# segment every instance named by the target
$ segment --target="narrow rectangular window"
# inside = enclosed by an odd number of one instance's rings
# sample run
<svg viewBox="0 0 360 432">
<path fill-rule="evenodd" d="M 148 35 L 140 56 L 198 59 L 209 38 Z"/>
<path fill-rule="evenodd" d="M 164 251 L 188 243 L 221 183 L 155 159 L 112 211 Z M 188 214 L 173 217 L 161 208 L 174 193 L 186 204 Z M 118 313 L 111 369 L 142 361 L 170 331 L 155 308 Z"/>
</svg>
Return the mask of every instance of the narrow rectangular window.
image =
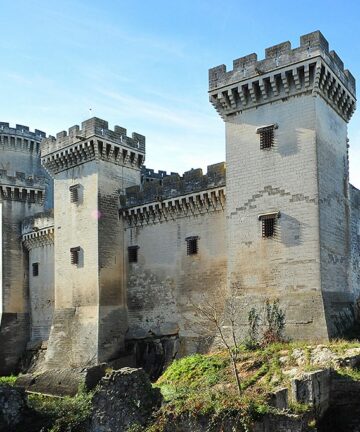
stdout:
<svg viewBox="0 0 360 432">
<path fill-rule="evenodd" d="M 262 236 L 265 237 L 273 237 L 275 234 L 276 220 L 273 216 L 272 218 L 263 219 L 262 222 Z"/>
<path fill-rule="evenodd" d="M 129 263 L 137 263 L 138 261 L 138 252 L 139 246 L 132 246 L 128 247 L 128 259 Z"/>
<path fill-rule="evenodd" d="M 193 255 L 198 253 L 198 241 L 199 237 L 197 236 L 193 236 L 185 239 L 187 243 L 187 255 Z"/>
<path fill-rule="evenodd" d="M 79 263 L 80 247 L 74 247 L 70 249 L 70 254 L 71 264 L 74 265 L 78 265 Z"/>
<path fill-rule="evenodd" d="M 277 125 L 273 124 L 275 125 L 271 125 L 263 127 L 257 129 L 257 133 L 259 134 L 260 138 L 260 148 L 261 150 L 265 149 L 269 149 L 273 147 L 274 145 L 274 130 L 277 129 Z"/>
<path fill-rule="evenodd" d="M 39 263 L 33 263 L 32 266 L 32 274 L 35 278 L 36 277 L 39 275 Z"/>
<path fill-rule="evenodd" d="M 69 187 L 70 195 L 70 202 L 73 203 L 78 203 L 79 201 L 79 190 L 80 186 L 81 185 L 77 184 Z"/>
</svg>

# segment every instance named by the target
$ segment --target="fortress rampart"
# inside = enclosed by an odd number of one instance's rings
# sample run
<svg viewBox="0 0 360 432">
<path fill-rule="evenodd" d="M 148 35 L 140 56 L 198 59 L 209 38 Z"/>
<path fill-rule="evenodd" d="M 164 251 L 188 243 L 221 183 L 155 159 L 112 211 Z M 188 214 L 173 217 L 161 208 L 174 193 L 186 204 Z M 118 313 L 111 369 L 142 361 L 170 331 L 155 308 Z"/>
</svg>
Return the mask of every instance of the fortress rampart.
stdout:
<svg viewBox="0 0 360 432">
<path fill-rule="evenodd" d="M 69 128 L 68 133 L 65 131 L 59 132 L 56 137 L 50 136 L 42 142 L 42 148 L 41 153 L 43 165 L 50 174 L 53 175 L 92 160 L 101 160 L 122 166 L 135 167 L 140 168 L 144 162 L 145 158 L 145 138 L 144 136 L 134 132 L 130 138 L 126 134 L 126 129 L 116 125 L 113 131 L 108 129 L 108 122 L 98 118 L 92 118 L 82 123 L 81 130 L 78 125 Z"/>
<path fill-rule="evenodd" d="M 209 87 L 210 101 L 223 118 L 260 105 L 308 92 L 321 95 L 335 110 L 344 120 L 349 121 L 356 108 L 356 102 L 355 95 L 356 91 L 355 80 L 351 73 L 344 68 L 344 64 L 335 51 L 329 51 L 329 45 L 321 32 L 317 31 L 300 37 L 300 47 L 292 49 L 289 41 L 265 49 L 265 60 L 258 60 L 255 53 L 233 60 L 233 70 L 227 72 L 226 65 L 221 65 L 209 70 Z"/>
<path fill-rule="evenodd" d="M 226 176 L 225 162 L 207 166 L 207 173 L 204 175 L 201 168 L 185 171 L 182 177 L 176 173 L 166 174 L 166 171 L 159 171 L 158 176 L 152 177 L 161 179 L 161 182 L 145 182 L 141 185 L 133 186 L 126 189 L 126 195 L 122 199 L 122 206 L 126 208 L 140 205 L 156 201 L 161 201 L 179 196 L 214 188 L 225 186 Z"/>
<path fill-rule="evenodd" d="M 16 124 L 15 128 L 10 127 L 9 123 L 4 122 L 0 122 L 0 150 L 9 150 L 29 153 L 33 155 L 34 157 L 38 157 L 40 153 L 40 143 L 46 136 L 45 132 L 41 131 L 36 128 L 34 132 L 30 131 L 29 127 L 27 126 Z"/>
</svg>

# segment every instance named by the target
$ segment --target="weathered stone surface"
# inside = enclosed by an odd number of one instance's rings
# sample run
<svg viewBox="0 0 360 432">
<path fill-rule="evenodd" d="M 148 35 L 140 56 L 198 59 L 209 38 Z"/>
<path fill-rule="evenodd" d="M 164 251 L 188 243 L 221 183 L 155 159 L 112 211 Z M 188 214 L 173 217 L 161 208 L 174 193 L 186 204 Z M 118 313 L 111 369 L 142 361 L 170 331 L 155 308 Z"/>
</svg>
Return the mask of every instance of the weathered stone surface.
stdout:
<svg viewBox="0 0 360 432">
<path fill-rule="evenodd" d="M 93 398 L 93 411 L 90 422 L 89 432 L 112 432 L 125 431 L 129 426 L 137 424 L 144 425 L 149 421 L 151 415 L 155 409 L 159 408 L 161 402 L 161 398 L 159 390 L 153 389 L 147 376 L 142 369 L 123 368 L 112 372 L 104 377 L 99 384 L 99 388 Z"/>
<path fill-rule="evenodd" d="M 331 374 L 329 369 L 326 369 L 304 374 L 300 379 L 294 379 L 292 382 L 292 395 L 294 400 L 301 403 L 312 405 L 317 414 L 320 415 L 324 413 L 329 407 L 330 401 L 331 379 Z"/>
<path fill-rule="evenodd" d="M 283 410 L 288 408 L 288 389 L 286 388 L 282 388 L 284 389 L 280 389 L 272 394 L 270 399 L 269 404 L 270 405 L 280 410 Z"/>
<path fill-rule="evenodd" d="M 318 432 L 360 432 L 360 382 L 339 374 L 334 371 L 331 374 L 330 406 L 319 423 Z"/>
<path fill-rule="evenodd" d="M 73 396 L 77 393 L 80 387 L 84 386 L 87 390 L 91 390 L 97 385 L 101 378 L 105 375 L 107 366 L 106 364 L 100 364 L 100 365 L 84 369 L 60 369 L 46 370 L 39 373 L 20 375 L 16 383 L 17 387 L 21 387 L 31 392 L 36 392 L 45 394 L 62 396 L 66 395 Z"/>
<path fill-rule="evenodd" d="M 7 385 L 0 385 L 0 432 L 5 432 L 16 431 L 17 425 L 23 421 L 27 411 L 26 398 L 24 391 Z"/>
<path fill-rule="evenodd" d="M 164 431 L 169 432 L 244 432 L 246 431 L 241 420 L 240 414 L 234 414 L 223 419 L 219 419 L 211 415 L 199 415 L 185 414 L 175 420 L 169 417 L 166 423 Z M 281 414 L 277 415 L 267 415 L 253 425 L 252 432 L 304 432 L 308 431 L 308 423 L 309 417 L 306 415 L 294 415 Z"/>
</svg>

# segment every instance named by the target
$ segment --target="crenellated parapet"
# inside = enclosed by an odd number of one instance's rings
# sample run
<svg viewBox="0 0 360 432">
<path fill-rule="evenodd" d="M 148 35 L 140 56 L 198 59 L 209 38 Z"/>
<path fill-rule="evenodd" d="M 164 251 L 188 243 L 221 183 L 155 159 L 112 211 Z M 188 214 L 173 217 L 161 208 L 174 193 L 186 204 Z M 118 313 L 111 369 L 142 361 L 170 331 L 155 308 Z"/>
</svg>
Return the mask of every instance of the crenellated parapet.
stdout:
<svg viewBox="0 0 360 432">
<path fill-rule="evenodd" d="M 4 122 L 0 122 L 0 150 L 8 150 L 24 152 L 28 152 L 38 157 L 40 153 L 40 142 L 46 137 L 46 133 L 37 129 L 36 128 L 34 132 L 30 131 L 29 127 L 27 126 L 16 124 L 16 127 L 10 127 L 9 123 Z"/>
<path fill-rule="evenodd" d="M 142 166 L 141 173 L 141 179 L 142 183 L 157 181 L 157 182 L 161 183 L 164 178 L 170 176 L 178 176 L 179 174 L 175 172 L 172 172 L 168 173 L 167 171 L 162 170 L 158 170 L 156 173 L 154 169 L 147 168 L 146 166 Z"/>
<path fill-rule="evenodd" d="M 184 217 L 191 217 L 218 211 L 224 211 L 226 193 L 225 186 L 223 186 L 186 194 L 184 195 L 132 207 L 128 208 L 123 208 L 119 210 L 120 217 L 123 217 L 128 227 L 133 227 L 159 223 Z"/>
<path fill-rule="evenodd" d="M 225 163 L 220 163 L 208 166 L 205 176 L 200 169 L 193 169 L 184 173 L 182 177 L 175 173 L 171 173 L 171 175 L 162 176 L 161 182 L 143 182 L 142 187 L 138 186 L 130 187 L 126 189 L 126 196 L 122 197 L 122 207 L 119 212 L 126 222 L 129 227 L 152 223 L 156 223 L 169 220 L 175 220 L 176 218 L 194 216 L 215 211 L 223 211 L 225 203 Z"/>
<path fill-rule="evenodd" d="M 77 125 L 70 128 L 68 132 L 64 131 L 60 132 L 54 137 L 50 136 L 42 142 L 42 148 L 41 153 L 43 166 L 53 175 L 57 173 L 88 161 L 101 159 L 119 165 L 124 165 L 141 168 L 145 158 L 145 138 L 144 136 L 134 132 L 130 138 L 126 134 L 126 129 L 119 126 L 115 126 L 113 131 L 108 128 L 108 122 L 95 117 L 83 122 L 81 128 Z"/>
<path fill-rule="evenodd" d="M 246 110 L 265 104 L 306 93 L 322 96 L 344 120 L 349 121 L 356 107 L 356 91 L 355 80 L 351 73 L 344 68 L 344 64 L 335 51 L 329 51 L 329 44 L 320 31 L 300 36 L 300 46 L 292 50 L 290 41 L 265 49 L 265 59 L 259 61 L 255 53 L 234 60 L 232 70 L 228 72 L 225 65 L 221 65 L 209 70 L 209 87 L 210 101 L 223 119 Z"/>
<path fill-rule="evenodd" d="M 207 173 L 204 175 L 201 168 L 191 170 L 186 172 L 181 176 L 176 173 L 161 176 L 161 182 L 143 182 L 142 186 L 133 186 L 126 189 L 126 194 L 122 199 L 122 204 L 125 208 L 155 201 L 161 201 L 169 198 L 173 198 L 178 196 L 213 188 L 225 186 L 225 179 L 226 171 L 224 162 L 207 166 Z"/>
<path fill-rule="evenodd" d="M 30 250 L 37 247 L 41 247 L 46 245 L 50 245 L 54 243 L 54 220 L 53 211 L 49 211 L 45 212 L 39 213 L 31 217 L 25 218 L 22 223 L 22 237 L 23 243 L 27 250 Z"/>
<path fill-rule="evenodd" d="M 15 175 L 11 175 L 5 170 L 0 170 L 0 201 L 4 200 L 21 201 L 31 203 L 38 203 L 42 204 L 44 202 L 47 183 L 47 179 L 43 176 L 31 175 L 27 175 L 21 172 L 16 172 Z"/>
</svg>

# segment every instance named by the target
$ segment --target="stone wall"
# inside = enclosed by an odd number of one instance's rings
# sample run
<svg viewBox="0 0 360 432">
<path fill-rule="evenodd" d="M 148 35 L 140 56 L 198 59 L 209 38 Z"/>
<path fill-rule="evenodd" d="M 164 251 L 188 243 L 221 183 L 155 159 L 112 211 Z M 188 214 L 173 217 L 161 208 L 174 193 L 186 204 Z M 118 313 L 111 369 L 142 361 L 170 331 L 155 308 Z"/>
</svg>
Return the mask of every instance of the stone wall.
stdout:
<svg viewBox="0 0 360 432">
<path fill-rule="evenodd" d="M 357 305 L 358 320 L 360 317 L 359 313 L 360 309 L 360 191 L 351 185 L 350 186 L 351 214 L 351 255 L 352 259 L 351 262 L 351 270 L 350 274 L 352 289 L 355 301 Z"/>
<path fill-rule="evenodd" d="M 245 331 L 247 324 L 247 313 L 250 307 L 263 304 L 265 298 L 279 298 L 286 313 L 286 332 L 289 337 L 297 339 L 328 338 L 321 289 L 319 242 L 319 214 L 316 161 L 315 100 L 312 96 L 292 99 L 272 104 L 271 108 L 262 105 L 255 110 L 249 110 L 226 122 L 227 160 L 227 203 L 226 210 L 228 226 L 228 280 L 230 287 L 238 298 L 241 323 Z M 275 146 L 269 150 L 261 150 L 257 127 L 276 123 L 279 127 L 275 130 Z M 262 224 L 258 215 L 280 211 L 275 237 L 262 238 Z"/>
<path fill-rule="evenodd" d="M 242 320 L 245 327 L 249 307 L 263 302 L 264 298 L 279 298 L 286 313 L 288 337 L 299 339 L 323 339 L 341 334 L 353 320 L 353 298 L 349 281 L 350 263 L 350 215 L 348 181 L 347 124 L 356 108 L 355 80 L 334 51 L 329 51 L 329 44 L 319 31 L 301 36 L 299 47 L 292 49 L 289 41 L 265 49 L 265 59 L 258 61 L 256 53 L 234 60 L 233 70 L 228 71 L 224 65 L 209 70 L 210 100 L 226 124 L 227 198 L 228 244 L 228 285 L 237 297 Z M 276 218 L 275 235 L 267 239 L 261 231 L 263 218 L 272 216 Z M 273 138 L 269 148 L 262 149 L 260 136 L 265 127 L 272 130 Z"/>
<path fill-rule="evenodd" d="M 21 221 L 28 216 L 41 211 L 43 207 L 41 203 L 31 203 L 24 201 L 6 199 L 0 202 L 0 207 L 2 234 L 2 240 L 1 249 L 3 274 L 0 279 L 1 289 L 1 299 L 2 311 L 0 331 L 0 344 L 2 348 L 0 354 L 0 374 L 8 374 L 15 370 L 18 364 L 22 354 L 29 339 L 29 313 L 28 258 L 23 249 L 21 234 Z"/>
<path fill-rule="evenodd" d="M 28 252 L 29 293 L 30 301 L 31 327 L 31 342 L 46 341 L 48 339 L 53 317 L 54 303 L 54 223 L 52 210 L 25 219 L 22 224 L 22 237 L 24 245 Z"/>
<path fill-rule="evenodd" d="M 351 291 L 350 274 L 351 247 L 350 240 L 349 171 L 347 149 L 347 124 L 323 99 L 318 97 L 315 101 L 316 123 L 316 137 L 319 209 L 321 276 L 321 285 L 325 308 L 329 337 L 335 337 L 342 334 L 353 322 L 353 311 L 354 297 Z"/>
<path fill-rule="evenodd" d="M 225 196 L 216 191 L 217 195 L 213 195 L 213 205 L 209 201 L 197 199 L 195 193 L 192 201 L 185 195 L 176 208 L 174 200 L 164 200 L 156 211 L 157 202 L 142 208 L 144 217 L 124 213 L 125 225 L 125 246 L 138 246 L 138 262 L 129 264 L 126 253 L 127 300 L 129 319 L 129 331 L 126 338 L 133 340 L 173 335 L 180 335 L 179 356 L 202 350 L 212 342 L 212 338 L 204 341 L 207 331 L 196 323 L 201 319 L 197 316 L 193 306 L 201 304 L 206 300 L 216 305 L 221 313 L 223 309 L 226 295 L 226 236 L 224 208 Z M 187 241 L 188 237 L 198 237 L 198 254 L 187 255 Z M 208 193 L 211 201 L 211 189 L 202 192 Z M 219 196 L 217 202 L 215 196 Z M 154 207 L 154 211 L 149 209 Z"/>
<path fill-rule="evenodd" d="M 131 138 L 127 137 L 124 129 L 115 127 L 115 131 L 107 130 L 107 123 L 100 119 L 93 118 L 83 123 L 80 131 L 78 127 L 70 128 L 69 134 L 62 132 L 57 135 L 57 140 L 50 138 L 44 144 L 42 162 L 55 178 L 55 209 L 54 213 L 55 227 L 55 308 L 53 325 L 50 335 L 46 359 L 47 367 L 55 368 L 64 364 L 72 366 L 83 366 L 109 360 L 117 356 L 124 347 L 124 337 L 127 327 L 123 247 L 124 236 L 122 224 L 118 214 L 119 198 L 126 188 L 140 183 L 140 168 L 144 157 L 145 137 L 135 134 Z M 78 258 L 77 264 L 72 261 L 73 247 Z M 76 201 L 72 200 L 71 188 L 76 188 Z"/>
</svg>

